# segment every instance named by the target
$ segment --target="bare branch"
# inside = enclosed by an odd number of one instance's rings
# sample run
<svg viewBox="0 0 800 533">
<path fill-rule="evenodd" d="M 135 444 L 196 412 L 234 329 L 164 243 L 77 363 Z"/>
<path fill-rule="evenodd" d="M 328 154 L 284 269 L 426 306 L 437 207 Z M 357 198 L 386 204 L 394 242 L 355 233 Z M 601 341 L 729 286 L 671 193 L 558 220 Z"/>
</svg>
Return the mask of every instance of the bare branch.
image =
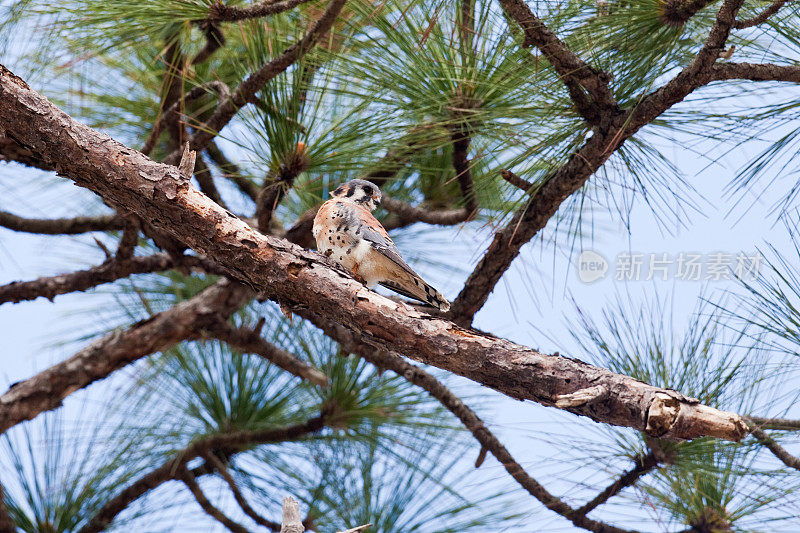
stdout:
<svg viewBox="0 0 800 533">
<path fill-rule="evenodd" d="M 499 440 L 486 426 L 477 414 L 465 404 L 443 384 L 426 371 L 407 362 L 397 355 L 375 349 L 365 345 L 343 327 L 333 322 L 311 315 L 304 315 L 340 344 L 346 351 L 357 354 L 379 368 L 391 370 L 411 383 L 420 387 L 430 394 L 459 419 L 481 445 L 482 449 L 488 450 L 521 486 L 549 509 L 568 519 L 577 526 L 594 532 L 619 533 L 626 531 L 610 525 L 589 519 L 552 494 L 527 473 Z"/>
<path fill-rule="evenodd" d="M 761 429 L 770 430 L 782 430 L 791 431 L 800 430 L 800 420 L 776 418 L 771 418 L 752 416 L 747 416 L 747 420 Z"/>
<path fill-rule="evenodd" d="M 204 512 L 222 524 L 228 529 L 234 533 L 248 533 L 248 530 L 228 517 L 211 503 L 202 491 L 191 472 L 187 468 L 184 462 L 178 468 L 178 474 L 181 480 L 186 486 L 192 494 Z"/>
<path fill-rule="evenodd" d="M 115 261 L 120 262 L 124 262 L 130 260 L 133 256 L 134 250 L 138 242 L 139 232 L 139 223 L 135 216 L 131 216 L 126 218 L 125 224 L 122 235 L 120 239 L 115 257 Z"/>
<path fill-rule="evenodd" d="M 232 454 L 258 444 L 267 444 L 298 440 L 323 429 L 328 422 L 327 415 L 323 413 L 300 424 L 278 428 L 211 435 L 195 441 L 161 465 L 135 481 L 103 505 L 97 513 L 78 533 L 97 533 L 106 529 L 115 517 L 140 497 L 164 483 L 174 479 L 180 468 L 195 458 L 217 450 L 224 450 Z"/>
<path fill-rule="evenodd" d="M 231 474 L 221 460 L 213 453 L 208 452 L 204 452 L 203 457 L 223 479 L 228 485 L 235 499 L 242 510 L 246 514 L 255 522 L 260 525 L 277 532 L 280 531 L 281 525 L 261 517 L 249 504 L 241 492 Z"/>
<path fill-rule="evenodd" d="M 83 216 L 72 218 L 50 219 L 39 219 L 25 218 L 6 212 L 0 211 L 0 226 L 16 231 L 21 232 L 54 235 L 67 235 L 98 231 L 109 231 L 123 229 L 125 223 L 124 218 L 117 215 L 96 216 L 96 217 Z"/>
<path fill-rule="evenodd" d="M 0 397 L 0 434 L 19 422 L 31 419 L 44 411 L 59 407 L 63 399 L 71 393 L 107 376 L 114 371 L 143 357 L 171 346 L 185 339 L 192 338 L 201 327 L 215 324 L 220 318 L 228 316 L 241 306 L 253 294 L 247 288 L 227 281 L 220 281 L 192 298 L 136 324 L 125 330 L 115 331 L 94 342 L 68 359 L 49 368 L 29 379 L 15 384 Z"/>
<path fill-rule="evenodd" d="M 43 277 L 29 281 L 17 281 L 0 287 L 0 304 L 10 302 L 14 303 L 43 297 L 51 300 L 58 295 L 87 290 L 91 288 L 136 274 L 143 274 L 168 270 L 180 267 L 198 269 L 205 272 L 220 273 L 219 269 L 209 261 L 195 256 L 180 256 L 175 258 L 165 253 L 142 257 L 135 257 L 125 260 L 113 258 L 97 266 L 88 269 L 55 276 Z"/>
<path fill-rule="evenodd" d="M 509 183 L 514 186 L 525 192 L 532 193 L 535 185 L 520 177 L 516 174 L 508 170 L 503 169 L 500 172 L 502 178 Z"/>
<path fill-rule="evenodd" d="M 800 471 L 800 459 L 792 455 L 761 429 L 757 427 L 751 427 L 751 432 L 754 437 L 767 448 L 780 460 L 787 466 Z"/>
<path fill-rule="evenodd" d="M 221 2 L 216 3 L 211 6 L 207 20 L 212 22 L 223 21 L 237 21 L 268 16 L 286 11 L 312 0 L 284 0 L 280 1 L 270 0 L 266 0 L 247 7 L 238 7 L 226 5 Z"/>
<path fill-rule="evenodd" d="M 226 322 L 221 321 L 208 328 L 209 333 L 215 338 L 228 344 L 237 350 L 258 355 L 268 360 L 289 373 L 322 387 L 326 387 L 329 383 L 326 375 L 317 369 L 309 365 L 295 356 L 260 337 L 255 331 L 245 328 L 236 327 Z"/>
<path fill-rule="evenodd" d="M 761 24 L 774 15 L 790 0 L 776 0 L 760 13 L 752 18 L 736 22 L 733 28 L 740 29 L 746 29 Z"/>
<path fill-rule="evenodd" d="M 423 222 L 428 224 L 443 225 L 452 225 L 467 221 L 472 213 L 465 208 L 450 210 L 431 210 L 420 207 L 416 207 L 405 202 L 388 197 L 383 197 L 381 204 L 386 210 L 397 215 L 398 220 L 384 224 L 388 229 L 404 226 L 417 222 Z"/>
<path fill-rule="evenodd" d="M 792 65 L 756 64 L 748 63 L 715 63 L 711 68 L 711 81 L 730 80 L 738 79 L 756 81 L 772 81 L 800 83 L 800 66 Z"/>
</svg>

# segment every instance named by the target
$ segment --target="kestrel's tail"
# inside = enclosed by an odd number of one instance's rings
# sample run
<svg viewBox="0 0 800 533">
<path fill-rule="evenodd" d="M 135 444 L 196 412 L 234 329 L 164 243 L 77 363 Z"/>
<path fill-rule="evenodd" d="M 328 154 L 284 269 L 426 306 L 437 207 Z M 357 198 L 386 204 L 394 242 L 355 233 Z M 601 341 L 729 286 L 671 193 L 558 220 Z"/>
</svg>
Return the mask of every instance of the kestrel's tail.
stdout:
<svg viewBox="0 0 800 533">
<path fill-rule="evenodd" d="M 449 311 L 450 307 L 450 303 L 445 299 L 443 295 L 417 275 L 413 275 L 410 273 L 403 272 L 403 283 L 392 281 L 382 281 L 380 284 L 398 293 L 408 297 L 431 305 L 443 312 Z"/>
</svg>

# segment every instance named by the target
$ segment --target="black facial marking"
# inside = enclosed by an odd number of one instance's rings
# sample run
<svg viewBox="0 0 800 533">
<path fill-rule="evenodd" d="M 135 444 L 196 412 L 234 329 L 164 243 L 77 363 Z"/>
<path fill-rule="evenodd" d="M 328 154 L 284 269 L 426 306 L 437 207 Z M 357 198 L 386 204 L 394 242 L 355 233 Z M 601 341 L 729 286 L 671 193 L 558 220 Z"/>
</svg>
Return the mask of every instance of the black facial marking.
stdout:
<svg viewBox="0 0 800 533">
<path fill-rule="evenodd" d="M 344 185 L 341 185 L 335 189 L 333 194 L 336 195 L 341 195 L 344 191 L 345 188 Z"/>
<path fill-rule="evenodd" d="M 353 196 L 354 192 L 355 192 L 355 188 L 351 187 L 347 190 L 345 197 L 349 197 Z"/>
</svg>

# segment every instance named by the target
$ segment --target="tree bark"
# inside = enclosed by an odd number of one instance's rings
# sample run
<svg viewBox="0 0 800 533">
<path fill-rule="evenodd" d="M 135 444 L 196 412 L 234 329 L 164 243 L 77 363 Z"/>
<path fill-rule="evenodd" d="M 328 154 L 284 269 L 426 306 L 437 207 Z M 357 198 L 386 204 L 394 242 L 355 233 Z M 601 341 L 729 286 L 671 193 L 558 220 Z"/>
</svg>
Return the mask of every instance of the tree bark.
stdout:
<svg viewBox="0 0 800 533">
<path fill-rule="evenodd" d="M 739 441 L 748 431 L 740 416 L 702 405 L 698 401 L 573 359 L 542 353 L 504 340 L 470 331 L 444 319 L 432 317 L 370 291 L 324 257 L 277 238 L 260 234 L 189 185 L 189 181 L 174 167 L 159 163 L 75 121 L 0 65 L 0 123 L 3 129 L 66 176 L 100 195 L 111 206 L 134 213 L 158 229 L 172 235 L 214 261 L 231 276 L 289 308 L 301 308 L 347 327 L 370 345 L 457 373 L 516 398 L 559 407 L 607 424 L 631 427 L 656 437 L 693 438 L 707 435 Z M 7 409 L 14 406 L 7 400 L 2 405 Z"/>
</svg>

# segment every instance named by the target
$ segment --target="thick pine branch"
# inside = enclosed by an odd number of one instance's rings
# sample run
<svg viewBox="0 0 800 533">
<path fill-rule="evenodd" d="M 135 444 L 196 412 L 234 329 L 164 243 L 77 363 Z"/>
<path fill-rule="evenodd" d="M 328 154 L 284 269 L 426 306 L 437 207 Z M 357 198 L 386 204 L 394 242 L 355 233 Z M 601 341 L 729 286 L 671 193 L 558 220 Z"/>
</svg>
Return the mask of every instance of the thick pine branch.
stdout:
<svg viewBox="0 0 800 533">
<path fill-rule="evenodd" d="M 122 229 L 125 223 L 124 218 L 116 215 L 94 216 L 81 216 L 72 218 L 50 219 L 41 219 L 25 218 L 6 212 L 0 211 L 0 226 L 14 231 L 30 233 L 53 235 L 68 235 L 99 231 L 109 231 Z"/>
<path fill-rule="evenodd" d="M 726 62 L 714 64 L 711 69 L 711 81 L 732 80 L 769 81 L 800 83 L 800 66 L 792 65 L 759 64 L 747 63 L 730 63 Z"/>
<path fill-rule="evenodd" d="M 550 406 L 557 406 L 604 423 L 632 427 L 657 437 L 692 438 L 706 435 L 738 440 L 747 432 L 740 416 L 707 407 L 674 391 L 653 387 L 637 380 L 558 355 L 549 355 L 491 336 L 462 329 L 451 322 L 426 315 L 372 292 L 324 257 L 277 238 L 260 234 L 193 188 L 175 167 L 154 162 L 145 156 L 71 119 L 6 69 L 0 71 L 0 97 L 7 103 L 0 108 L 0 122 L 45 159 L 57 162 L 63 175 L 99 194 L 108 204 L 136 214 L 220 265 L 229 275 L 291 309 L 303 309 L 346 326 L 364 341 L 383 350 L 400 353 L 469 378 L 518 399 L 528 399 Z M 586 390 L 594 391 L 592 398 L 586 398 Z"/>
<path fill-rule="evenodd" d="M 726 0 L 722 5 L 704 46 L 690 64 L 664 86 L 646 96 L 634 109 L 626 113 L 608 112 L 609 121 L 605 121 L 581 147 L 539 187 L 535 193 L 514 215 L 508 224 L 495 235 L 483 257 L 469 277 L 463 288 L 451 306 L 450 317 L 459 324 L 468 325 L 486 301 L 498 282 L 525 245 L 545 226 L 566 199 L 581 188 L 589 178 L 621 145 L 624 141 L 696 89 L 712 80 L 712 68 L 725 43 L 743 0 Z"/>
<path fill-rule="evenodd" d="M 139 478 L 106 502 L 89 522 L 77 533 L 98 533 L 108 527 L 114 519 L 132 503 L 150 491 L 168 481 L 175 479 L 181 468 L 194 459 L 217 450 L 225 450 L 229 455 L 256 445 L 285 442 L 297 440 L 322 430 L 328 422 L 328 416 L 324 413 L 299 424 L 285 427 L 211 435 L 197 440 L 177 453 L 163 464 Z M 205 468 L 197 472 L 202 475 Z"/>
</svg>

